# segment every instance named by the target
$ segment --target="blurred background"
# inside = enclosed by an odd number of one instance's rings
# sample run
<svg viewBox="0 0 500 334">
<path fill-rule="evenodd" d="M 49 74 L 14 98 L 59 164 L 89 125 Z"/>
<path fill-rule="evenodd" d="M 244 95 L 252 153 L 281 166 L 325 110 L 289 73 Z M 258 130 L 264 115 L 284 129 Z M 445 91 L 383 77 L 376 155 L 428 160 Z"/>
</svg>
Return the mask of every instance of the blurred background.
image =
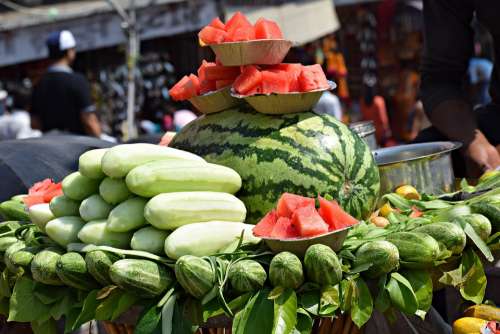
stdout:
<svg viewBox="0 0 500 334">
<path fill-rule="evenodd" d="M 214 56 L 210 50 L 199 46 L 197 32 L 216 16 L 227 19 L 236 11 L 243 11 L 253 22 L 261 16 L 277 21 L 287 38 L 297 43 L 284 62 L 320 63 L 328 77 L 339 85 L 334 93 L 340 104 L 342 122 L 349 123 L 367 120 L 374 121 L 378 146 L 389 146 L 413 140 L 419 131 L 429 125 L 419 98 L 419 66 L 422 47 L 422 1 L 302 0 L 291 1 L 275 0 L 79 0 L 0 0 L 0 140 L 36 136 L 41 133 L 29 127 L 30 96 L 31 90 L 48 66 L 45 40 L 51 31 L 69 30 L 75 36 L 77 56 L 72 68 L 85 76 L 90 83 L 92 97 L 103 133 L 119 141 L 132 139 L 138 136 L 159 134 L 178 129 L 174 121 L 176 112 L 188 110 L 197 113 L 191 105 L 175 103 L 169 99 L 169 88 L 185 74 L 195 73 L 202 59 L 213 60 Z M 474 104 L 483 104 L 489 101 L 487 90 L 491 68 L 491 36 L 477 25 L 475 43 L 476 62 L 471 61 L 467 91 Z M 133 101 L 133 124 L 127 123 L 127 106 L 131 101 L 127 96 L 129 68 L 134 72 L 135 95 Z M 2 130 L 2 124 L 11 120 L 17 110 L 25 130 L 12 131 Z"/>
</svg>

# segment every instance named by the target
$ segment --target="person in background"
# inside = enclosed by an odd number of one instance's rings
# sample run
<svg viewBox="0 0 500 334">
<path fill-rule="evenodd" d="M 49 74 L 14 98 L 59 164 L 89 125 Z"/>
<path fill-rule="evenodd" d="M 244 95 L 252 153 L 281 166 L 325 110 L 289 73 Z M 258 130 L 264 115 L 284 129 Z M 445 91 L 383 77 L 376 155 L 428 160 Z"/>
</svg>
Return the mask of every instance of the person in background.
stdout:
<svg viewBox="0 0 500 334">
<path fill-rule="evenodd" d="M 30 102 L 30 93 L 29 89 L 22 87 L 18 87 L 12 91 L 11 96 L 12 104 L 10 110 L 2 115 L 0 115 L 0 140 L 20 139 L 41 136 L 41 132 L 38 130 L 33 130 L 30 125 L 30 116 L 27 110 L 28 110 Z"/>
<path fill-rule="evenodd" d="M 463 143 L 462 152 L 467 166 L 466 177 L 477 177 L 483 172 L 500 167 L 500 33 L 500 21 L 497 15 L 500 11 L 500 2 L 485 0 L 423 0 L 424 34 L 425 45 L 421 71 L 422 75 L 421 95 L 425 111 L 434 127 L 421 133 L 417 139 L 421 141 L 453 140 Z M 495 55 L 495 61 L 491 78 L 490 91 L 492 102 L 478 111 L 474 111 L 466 96 L 463 87 L 465 76 L 473 50 L 474 33 L 471 24 L 475 16 L 482 26 L 492 33 Z"/>
<path fill-rule="evenodd" d="M 375 82 L 371 81 L 369 82 L 365 82 L 363 89 L 363 95 L 360 102 L 360 107 L 363 120 L 373 121 L 375 128 L 375 134 L 379 146 L 385 146 L 386 142 L 391 136 L 391 132 L 384 98 L 376 94 L 375 89 Z"/>
<path fill-rule="evenodd" d="M 337 120 L 342 121 L 343 113 L 341 104 L 339 98 L 334 94 L 329 91 L 325 91 L 321 96 L 317 104 L 313 107 L 313 111 L 318 114 L 327 114 L 332 116 L 336 118 Z"/>
<path fill-rule="evenodd" d="M 51 33 L 46 42 L 48 48 L 51 65 L 35 87 L 32 96 L 31 106 L 32 126 L 44 132 L 55 130 L 71 133 L 101 137 L 101 127 L 92 102 L 89 83 L 84 76 L 73 72 L 71 66 L 76 56 L 76 41 L 70 31 L 64 30 Z"/>
</svg>

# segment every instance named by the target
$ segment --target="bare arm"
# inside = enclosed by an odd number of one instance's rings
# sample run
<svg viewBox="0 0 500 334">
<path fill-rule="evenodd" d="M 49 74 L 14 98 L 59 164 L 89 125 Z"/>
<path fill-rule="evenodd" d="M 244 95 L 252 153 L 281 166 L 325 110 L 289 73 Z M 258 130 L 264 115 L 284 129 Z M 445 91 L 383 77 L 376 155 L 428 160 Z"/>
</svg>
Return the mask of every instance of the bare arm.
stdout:
<svg viewBox="0 0 500 334">
<path fill-rule="evenodd" d="M 93 112 L 82 112 L 81 115 L 81 120 L 85 131 L 89 136 L 100 137 L 101 133 L 101 126 L 99 121 L 95 113 Z"/>
</svg>

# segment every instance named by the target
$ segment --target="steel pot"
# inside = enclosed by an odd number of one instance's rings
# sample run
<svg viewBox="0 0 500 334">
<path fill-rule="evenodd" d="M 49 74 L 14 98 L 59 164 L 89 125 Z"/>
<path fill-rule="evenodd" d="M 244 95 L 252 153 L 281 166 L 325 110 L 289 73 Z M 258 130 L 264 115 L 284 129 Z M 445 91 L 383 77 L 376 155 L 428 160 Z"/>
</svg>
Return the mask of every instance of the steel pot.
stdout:
<svg viewBox="0 0 500 334">
<path fill-rule="evenodd" d="M 461 147 L 461 143 L 455 142 L 430 142 L 426 143 L 403 145 L 375 150 L 373 153 L 375 160 L 379 168 L 381 185 L 380 190 L 381 195 L 392 192 L 399 186 L 407 184 L 412 185 L 417 188 L 419 192 L 431 194 L 437 194 L 454 191 L 455 181 L 451 158 L 451 152 Z"/>
<path fill-rule="evenodd" d="M 358 134 L 361 138 L 365 140 L 369 147 L 372 151 L 378 148 L 375 133 L 375 127 L 373 122 L 371 121 L 362 121 L 360 122 L 356 122 L 349 125 L 349 128 Z"/>
</svg>

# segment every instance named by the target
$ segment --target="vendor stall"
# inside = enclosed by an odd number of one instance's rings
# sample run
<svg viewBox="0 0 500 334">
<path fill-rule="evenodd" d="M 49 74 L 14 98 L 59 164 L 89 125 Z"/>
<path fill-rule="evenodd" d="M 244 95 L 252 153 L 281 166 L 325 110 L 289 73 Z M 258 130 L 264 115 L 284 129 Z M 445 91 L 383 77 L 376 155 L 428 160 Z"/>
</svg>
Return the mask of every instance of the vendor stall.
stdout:
<svg viewBox="0 0 500 334">
<path fill-rule="evenodd" d="M 173 99 L 187 99 L 205 115 L 185 126 L 167 146 L 139 143 L 89 150 L 79 156 L 77 169 L 57 184 L 49 179 L 34 184 L 25 195 L 18 195 L 0 205 L 0 250 L 3 254 L 0 281 L 0 311 L 9 321 L 30 322 L 35 333 L 57 333 L 56 321 L 64 321 L 64 332 L 71 332 L 91 320 L 101 321 L 107 333 L 166 334 L 200 333 L 327 334 L 382 333 L 407 331 L 443 333 L 451 329 L 431 306 L 435 293 L 446 286 L 457 291 L 464 306 L 471 306 L 453 326 L 454 333 L 495 333 L 500 318 L 498 309 L 484 304 L 487 281 L 484 268 L 494 261 L 500 246 L 500 172 L 488 172 L 474 185 L 461 181 L 460 189 L 427 187 L 429 179 L 453 175 L 450 166 L 429 164 L 430 160 L 442 158 L 456 146 L 452 143 L 400 148 L 396 152 L 372 151 L 364 140 L 335 118 L 308 111 L 324 92 L 336 86 L 327 80 L 320 66 L 281 63 L 291 45 L 274 21 L 261 19 L 252 25 L 240 12 L 224 23 L 216 18 L 200 32 L 200 41 L 215 50 L 217 63 L 203 62 L 197 74 L 184 77 L 169 91 Z M 397 180 L 390 172 L 401 167 L 407 179 Z"/>
</svg>

